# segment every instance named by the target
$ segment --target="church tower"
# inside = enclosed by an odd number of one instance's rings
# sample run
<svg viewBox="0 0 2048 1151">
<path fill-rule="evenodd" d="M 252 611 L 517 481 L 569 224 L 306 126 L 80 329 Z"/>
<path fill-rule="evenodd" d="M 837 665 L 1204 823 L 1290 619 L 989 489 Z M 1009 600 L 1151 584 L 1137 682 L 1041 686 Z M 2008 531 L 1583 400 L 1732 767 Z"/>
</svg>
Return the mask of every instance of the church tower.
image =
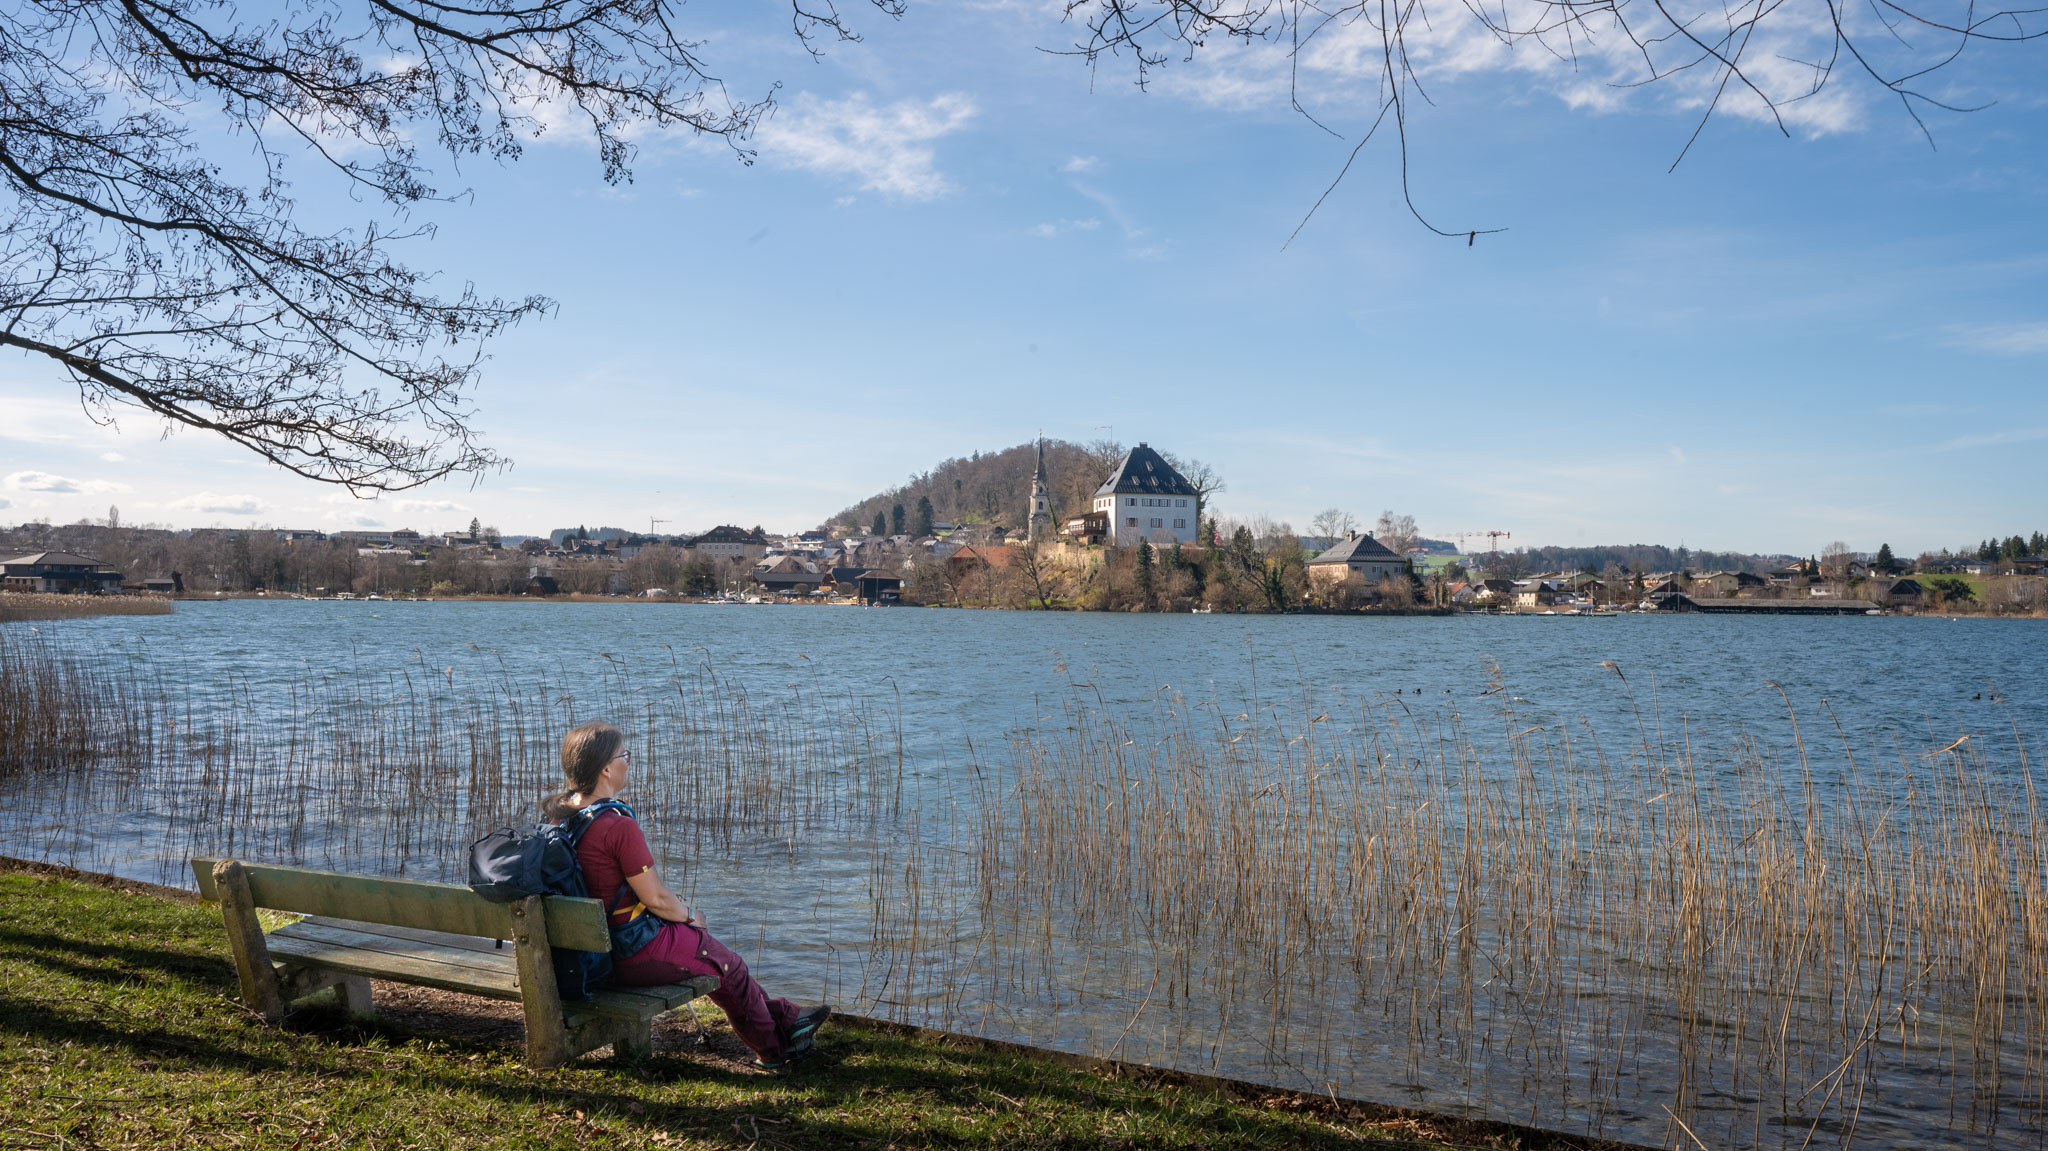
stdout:
<svg viewBox="0 0 2048 1151">
<path fill-rule="evenodd" d="M 1051 511 L 1044 454 L 1044 442 L 1041 435 L 1037 445 L 1037 464 L 1032 483 L 1027 539 L 1031 544 L 1049 540 L 1053 536 Z"/>
</svg>

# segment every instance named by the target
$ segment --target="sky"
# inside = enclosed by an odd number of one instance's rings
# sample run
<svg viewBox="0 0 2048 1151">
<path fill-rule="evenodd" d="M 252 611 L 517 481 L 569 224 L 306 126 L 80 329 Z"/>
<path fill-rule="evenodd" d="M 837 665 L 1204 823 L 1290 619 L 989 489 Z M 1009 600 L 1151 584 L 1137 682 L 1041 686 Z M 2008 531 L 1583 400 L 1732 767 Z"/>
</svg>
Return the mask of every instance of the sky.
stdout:
<svg viewBox="0 0 2048 1151">
<path fill-rule="evenodd" d="M 514 462 L 504 471 L 369 501 L 285 473 L 222 441 L 130 411 L 96 425 L 60 373 L 0 355 L 0 524 L 119 516 L 128 524 L 459 529 L 473 517 L 513 535 L 578 524 L 689 532 L 728 522 L 794 532 L 949 458 L 1047 437 L 1141 442 L 1214 465 L 1228 483 L 1219 510 L 1306 523 L 1323 508 L 1413 514 L 1426 535 L 1507 530 L 1512 545 L 1634 543 L 1808 555 L 1834 541 L 1911 553 L 2048 528 L 2048 91 L 2047 44 L 1975 51 L 1930 83 L 1960 114 L 1922 107 L 1933 145 L 1894 95 L 1844 68 L 1820 95 L 1788 105 L 1782 133 L 1759 102 L 1730 95 L 1687 150 L 1712 82 L 1700 69 L 1649 85 L 1612 35 L 1568 55 L 1490 42 L 1449 6 L 1415 50 L 1428 102 L 1412 101 L 1406 162 L 1416 207 L 1455 239 L 1434 235 L 1402 204 L 1401 153 L 1383 128 L 1314 211 L 1376 114 L 1372 40 L 1358 27 L 1327 32 L 1302 55 L 1291 108 L 1285 44 L 1211 44 L 1190 63 L 1174 57 L 1139 90 L 1128 58 L 1086 63 L 1055 52 L 1078 34 L 1042 4 L 914 2 L 902 19 L 848 6 L 863 39 L 806 56 L 775 5 L 678 10 L 734 92 L 778 96 L 747 165 L 721 142 L 643 132 L 630 184 L 608 187 L 591 144 L 562 124 L 509 163 L 441 164 L 440 183 L 471 195 L 430 213 L 436 232 L 403 252 L 445 288 L 552 297 L 557 308 L 494 342 L 475 399 L 483 439 Z M 1814 13 L 1794 3 L 1758 58 L 1758 83 L 1790 92 L 1815 47 Z M 298 189 L 304 223 L 361 226 L 379 209 L 341 196 L 308 169 Z"/>
</svg>

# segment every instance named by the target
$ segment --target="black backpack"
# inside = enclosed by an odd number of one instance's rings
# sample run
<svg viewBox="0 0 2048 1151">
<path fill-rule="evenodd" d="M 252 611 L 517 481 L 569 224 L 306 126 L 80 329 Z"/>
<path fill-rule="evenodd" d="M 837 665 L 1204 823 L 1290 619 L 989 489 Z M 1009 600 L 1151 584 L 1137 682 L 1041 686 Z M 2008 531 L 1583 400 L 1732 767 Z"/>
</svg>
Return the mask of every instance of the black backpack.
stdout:
<svg viewBox="0 0 2048 1151">
<path fill-rule="evenodd" d="M 589 898 L 575 848 L 598 814 L 613 809 L 632 819 L 632 808 L 615 800 L 602 800 L 584 807 L 560 824 L 542 824 L 531 834 L 522 834 L 506 827 L 471 844 L 468 886 L 485 900 L 507 904 L 534 895 L 549 894 Z M 613 970 L 611 953 L 551 948 L 560 997 L 566 1001 L 587 1001 Z"/>
</svg>

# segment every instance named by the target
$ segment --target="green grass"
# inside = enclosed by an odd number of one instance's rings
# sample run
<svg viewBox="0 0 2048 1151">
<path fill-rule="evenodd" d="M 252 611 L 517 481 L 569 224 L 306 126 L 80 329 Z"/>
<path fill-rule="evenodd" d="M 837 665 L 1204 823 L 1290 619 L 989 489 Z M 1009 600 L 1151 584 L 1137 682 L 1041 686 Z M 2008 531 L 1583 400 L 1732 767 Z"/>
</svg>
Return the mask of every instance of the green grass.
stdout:
<svg viewBox="0 0 2048 1151">
<path fill-rule="evenodd" d="M 309 1007 L 280 1029 L 241 1009 L 217 910 L 191 901 L 24 871 L 0 871 L 0 1147 L 107 1148 L 171 1146 L 428 1148 L 467 1147 L 995 1148 L 1586 1147 L 1588 1142 L 1245 1087 L 1233 1089 L 1103 1066 L 1079 1067 L 1018 1051 L 982 1049 L 850 1021 L 826 1029 L 816 1055 L 787 1075 L 771 1076 L 705 1054 L 657 1054 L 637 1065 L 593 1057 L 554 1072 L 529 1072 L 517 1042 L 410 1033 L 392 1024 L 352 1022 L 336 1009 Z"/>
</svg>

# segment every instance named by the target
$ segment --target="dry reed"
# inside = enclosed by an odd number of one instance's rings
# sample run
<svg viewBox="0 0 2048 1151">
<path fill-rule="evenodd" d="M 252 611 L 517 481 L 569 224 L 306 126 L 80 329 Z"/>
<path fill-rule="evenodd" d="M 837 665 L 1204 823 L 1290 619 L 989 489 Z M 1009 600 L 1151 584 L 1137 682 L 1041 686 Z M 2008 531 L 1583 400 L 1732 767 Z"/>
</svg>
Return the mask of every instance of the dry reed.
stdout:
<svg viewBox="0 0 2048 1151">
<path fill-rule="evenodd" d="M 169 602 L 156 596 L 80 595 L 16 592 L 0 592 L 0 623 L 76 618 L 100 615 L 169 615 L 174 609 Z"/>
<path fill-rule="evenodd" d="M 2042 1142 L 2048 1094 L 2048 828 L 2019 731 L 1990 751 L 1988 733 L 1871 760 L 1834 732 L 1826 756 L 1811 748 L 1789 698 L 1783 735 L 1714 748 L 1648 706 L 1622 739 L 1525 711 L 1496 679 L 1475 716 L 1295 690 L 1278 701 L 1157 698 L 1149 708 L 1114 708 L 1076 694 L 993 746 L 911 756 L 893 704 L 796 684 L 764 701 L 697 660 L 639 668 L 607 655 L 597 676 L 517 672 L 479 648 L 466 663 L 302 676 L 286 684 L 172 688 L 0 631 L 0 675 L 45 686 L 0 699 L 0 767 L 33 768 L 36 787 L 8 789 L 47 854 L 109 852 L 37 813 L 120 810 L 157 829 L 149 849 L 164 876 L 199 852 L 454 879 L 463 844 L 487 827 L 530 821 L 533 799 L 552 785 L 559 732 L 593 714 L 615 717 L 636 740 L 636 801 L 662 855 L 697 884 L 769 882 L 762 853 L 839 870 L 795 885 L 815 902 L 803 958 L 826 996 L 909 1022 L 1674 1146 L 1764 1146 Z"/>
</svg>

